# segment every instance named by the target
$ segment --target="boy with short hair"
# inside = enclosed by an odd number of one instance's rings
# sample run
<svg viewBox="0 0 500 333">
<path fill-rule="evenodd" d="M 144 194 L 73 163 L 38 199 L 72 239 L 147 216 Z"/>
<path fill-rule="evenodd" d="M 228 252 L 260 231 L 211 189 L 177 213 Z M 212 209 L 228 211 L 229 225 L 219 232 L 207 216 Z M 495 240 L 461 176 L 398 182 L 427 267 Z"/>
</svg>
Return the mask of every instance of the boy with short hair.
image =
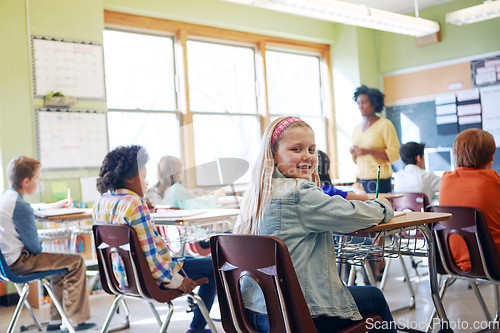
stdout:
<svg viewBox="0 0 500 333">
<path fill-rule="evenodd" d="M 14 274 L 20 275 L 40 271 L 67 268 L 69 273 L 58 275 L 54 275 L 51 282 L 55 295 L 64 307 L 67 314 L 77 331 L 91 328 L 96 325 L 85 321 L 91 318 L 86 287 L 86 267 L 83 257 L 77 254 L 47 253 L 42 251 L 41 245 L 37 232 L 33 210 L 29 204 L 24 199 L 25 195 L 34 194 L 37 190 L 41 172 L 41 163 L 24 155 L 11 159 L 7 167 L 7 175 L 10 187 L 0 196 L 0 248 L 8 265 Z M 62 323 L 61 318 L 55 306 L 51 303 L 50 314 L 51 320 L 46 331 L 59 331 Z M 51 204 L 48 208 L 64 208 L 71 204 L 71 198 Z"/>
<path fill-rule="evenodd" d="M 395 173 L 394 178 L 394 192 L 413 192 L 426 194 L 430 202 L 432 202 L 435 191 L 436 193 L 439 189 L 441 178 L 433 173 L 425 171 L 424 150 L 426 144 L 413 142 L 408 142 L 400 147 L 400 156 L 402 160 L 406 165 L 404 169 Z"/>
</svg>

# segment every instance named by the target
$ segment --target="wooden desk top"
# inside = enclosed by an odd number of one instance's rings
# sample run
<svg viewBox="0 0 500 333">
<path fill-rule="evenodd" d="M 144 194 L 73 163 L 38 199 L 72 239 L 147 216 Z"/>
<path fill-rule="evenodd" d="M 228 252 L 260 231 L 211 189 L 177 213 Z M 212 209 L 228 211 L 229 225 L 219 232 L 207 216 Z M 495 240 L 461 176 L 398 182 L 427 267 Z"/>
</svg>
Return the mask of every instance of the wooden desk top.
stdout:
<svg viewBox="0 0 500 333">
<path fill-rule="evenodd" d="M 80 213 L 71 214 L 63 215 L 57 215 L 44 217 L 36 216 L 36 213 L 34 217 L 38 220 L 45 221 L 60 221 L 60 222 L 72 220 L 79 220 L 92 219 L 92 208 L 86 208 L 88 209 L 83 209 L 84 211 Z"/>
<path fill-rule="evenodd" d="M 379 193 L 379 197 L 383 197 L 387 199 L 391 199 L 403 197 L 405 195 L 401 193 Z M 375 193 L 367 193 L 368 197 L 370 200 L 374 200 L 376 195 Z"/>
<path fill-rule="evenodd" d="M 452 214 L 448 213 L 422 212 L 408 212 L 404 215 L 395 217 L 386 223 L 382 223 L 376 226 L 360 230 L 356 233 L 369 233 L 387 230 L 391 230 L 408 227 L 431 223 L 443 221 L 448 220 L 452 218 Z"/>
<path fill-rule="evenodd" d="M 163 217 L 159 214 L 151 214 L 151 218 L 155 224 L 174 224 L 181 225 L 202 223 L 218 221 L 230 218 L 235 218 L 239 213 L 239 209 L 204 209 L 202 213 L 197 215 L 181 217 Z"/>
</svg>

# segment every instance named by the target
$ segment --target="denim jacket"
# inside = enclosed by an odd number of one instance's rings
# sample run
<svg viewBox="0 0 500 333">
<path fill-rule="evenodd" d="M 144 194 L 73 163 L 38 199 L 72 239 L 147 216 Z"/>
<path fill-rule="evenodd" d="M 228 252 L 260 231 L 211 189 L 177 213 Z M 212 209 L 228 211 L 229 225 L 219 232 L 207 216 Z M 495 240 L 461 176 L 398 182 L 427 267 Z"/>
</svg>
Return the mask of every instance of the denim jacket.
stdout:
<svg viewBox="0 0 500 333">
<path fill-rule="evenodd" d="M 383 203 L 376 201 L 348 201 L 339 196 L 330 197 L 312 182 L 303 179 L 287 178 L 275 167 L 272 184 L 273 191 L 271 201 L 267 207 L 261 225 L 260 234 L 278 237 L 286 243 L 301 287 L 312 316 L 334 316 L 346 319 L 358 320 L 362 318 L 350 293 L 339 277 L 336 266 L 336 258 L 334 248 L 333 233 L 348 233 L 389 221 L 394 215 L 393 210 Z M 242 285 L 242 290 L 245 307 L 253 311 L 261 313 L 267 313 L 262 292 L 253 279 L 246 278 Z"/>
</svg>

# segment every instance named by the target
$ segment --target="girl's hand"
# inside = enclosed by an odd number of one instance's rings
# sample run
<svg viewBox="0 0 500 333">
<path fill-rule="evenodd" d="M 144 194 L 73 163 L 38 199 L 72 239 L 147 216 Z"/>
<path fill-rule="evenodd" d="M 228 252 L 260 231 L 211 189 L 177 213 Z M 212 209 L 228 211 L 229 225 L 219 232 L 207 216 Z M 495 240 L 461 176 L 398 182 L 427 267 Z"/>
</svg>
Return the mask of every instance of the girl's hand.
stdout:
<svg viewBox="0 0 500 333">
<path fill-rule="evenodd" d="M 390 202 L 386 198 L 380 197 L 376 199 L 375 200 L 375 201 L 379 201 L 384 203 L 390 207 L 392 208 L 392 206 Z"/>
</svg>

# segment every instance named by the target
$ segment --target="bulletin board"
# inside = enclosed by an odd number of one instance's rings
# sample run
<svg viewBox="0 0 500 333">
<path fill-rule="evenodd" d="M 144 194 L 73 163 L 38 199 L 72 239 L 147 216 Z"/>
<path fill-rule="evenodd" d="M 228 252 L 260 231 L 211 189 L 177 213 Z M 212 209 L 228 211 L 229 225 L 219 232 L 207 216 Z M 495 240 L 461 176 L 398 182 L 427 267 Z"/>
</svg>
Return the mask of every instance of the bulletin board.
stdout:
<svg viewBox="0 0 500 333">
<path fill-rule="evenodd" d="M 52 92 L 60 92 L 67 96 L 85 99 L 105 100 L 105 84 L 104 73 L 103 46 L 99 43 L 80 41 L 73 41 L 40 36 L 32 36 L 33 68 L 33 77 L 34 93 L 35 97 L 42 97 Z"/>
<path fill-rule="evenodd" d="M 93 110 L 85 110 L 51 109 L 35 108 L 36 150 L 37 158 L 40 160 L 44 169 L 95 169 L 100 167 L 105 156 L 108 151 L 107 122 L 107 116 L 105 111 Z"/>
</svg>

